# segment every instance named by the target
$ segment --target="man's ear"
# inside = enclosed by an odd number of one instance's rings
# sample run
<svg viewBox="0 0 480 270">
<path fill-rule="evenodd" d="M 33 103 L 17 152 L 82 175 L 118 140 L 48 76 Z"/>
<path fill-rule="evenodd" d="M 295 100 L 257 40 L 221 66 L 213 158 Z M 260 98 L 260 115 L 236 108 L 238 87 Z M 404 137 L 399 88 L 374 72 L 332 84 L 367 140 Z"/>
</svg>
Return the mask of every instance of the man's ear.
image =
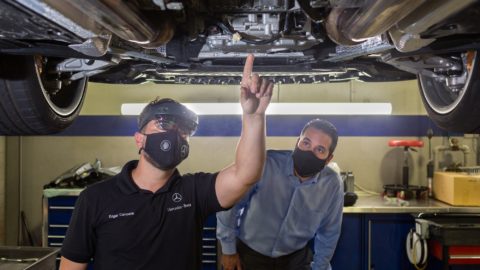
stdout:
<svg viewBox="0 0 480 270">
<path fill-rule="evenodd" d="M 326 161 L 326 165 L 327 164 L 331 161 L 334 156 L 332 153 L 331 156 L 330 154 Z"/>
<path fill-rule="evenodd" d="M 138 149 L 139 149 L 143 148 L 145 139 L 146 137 L 145 135 L 139 132 L 136 132 L 134 136 L 136 145 Z"/>
</svg>

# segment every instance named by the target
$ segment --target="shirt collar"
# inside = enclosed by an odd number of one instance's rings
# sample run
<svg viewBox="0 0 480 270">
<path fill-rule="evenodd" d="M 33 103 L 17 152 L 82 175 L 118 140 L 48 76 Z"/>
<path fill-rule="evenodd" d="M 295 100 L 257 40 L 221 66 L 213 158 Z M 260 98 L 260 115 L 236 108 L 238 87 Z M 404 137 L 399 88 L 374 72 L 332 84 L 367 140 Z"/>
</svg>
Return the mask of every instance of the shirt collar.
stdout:
<svg viewBox="0 0 480 270">
<path fill-rule="evenodd" d="M 117 185 L 124 194 L 129 195 L 143 191 L 135 184 L 135 183 L 132 177 L 132 170 L 136 168 L 138 164 L 138 160 L 132 160 L 125 164 L 120 173 L 120 181 L 117 181 Z M 180 176 L 180 174 L 176 168 L 174 172 L 164 186 L 155 192 L 155 194 L 162 193 L 166 192 L 170 190 L 172 186 Z"/>
<path fill-rule="evenodd" d="M 287 175 L 296 177 L 296 176 L 294 172 L 294 168 L 293 157 L 293 151 L 290 151 L 290 155 L 288 155 L 288 157 L 286 165 L 284 168 L 286 176 Z"/>
</svg>

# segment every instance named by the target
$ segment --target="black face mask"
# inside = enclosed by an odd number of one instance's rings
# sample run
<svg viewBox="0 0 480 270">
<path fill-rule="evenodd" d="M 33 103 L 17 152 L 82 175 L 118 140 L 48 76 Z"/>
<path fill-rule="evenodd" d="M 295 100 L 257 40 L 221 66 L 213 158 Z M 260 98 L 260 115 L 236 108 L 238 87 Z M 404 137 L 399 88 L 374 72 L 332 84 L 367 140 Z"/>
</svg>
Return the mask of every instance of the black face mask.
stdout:
<svg viewBox="0 0 480 270">
<path fill-rule="evenodd" d="M 302 151 L 296 146 L 294 151 L 292 155 L 293 158 L 295 171 L 302 177 L 307 177 L 312 176 L 321 171 L 325 167 L 327 159 L 320 159 L 315 156 L 313 152 L 309 151 Z"/>
<path fill-rule="evenodd" d="M 173 169 L 184 160 L 188 156 L 189 152 L 189 146 L 187 141 L 180 136 L 178 132 L 173 130 L 171 130 L 164 132 L 160 133 L 146 134 L 146 141 L 144 151 L 148 154 L 150 162 L 156 167 L 163 170 Z"/>
</svg>

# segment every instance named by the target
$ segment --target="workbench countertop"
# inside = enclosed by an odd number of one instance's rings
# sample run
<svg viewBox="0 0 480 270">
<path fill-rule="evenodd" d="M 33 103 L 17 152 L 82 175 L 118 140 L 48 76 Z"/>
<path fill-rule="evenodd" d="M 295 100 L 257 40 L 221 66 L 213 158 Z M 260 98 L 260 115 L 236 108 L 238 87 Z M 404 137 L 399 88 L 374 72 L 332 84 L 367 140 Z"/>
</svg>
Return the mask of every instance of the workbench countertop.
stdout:
<svg viewBox="0 0 480 270">
<path fill-rule="evenodd" d="M 480 213 L 480 207 L 470 206 L 453 206 L 431 198 L 425 199 L 415 199 L 406 201 L 395 198 L 384 198 L 379 195 L 361 195 L 353 206 L 346 207 L 342 208 L 344 213 Z"/>
<path fill-rule="evenodd" d="M 357 202 L 352 206 L 342 208 L 344 213 L 480 213 L 480 207 L 466 206 L 468 207 L 453 206 L 434 199 L 424 199 L 403 201 L 396 198 L 391 198 L 385 199 L 380 195 L 365 195 L 361 194 L 358 198 Z M 58 196 L 77 196 L 83 189 L 47 189 L 43 191 L 46 198 Z"/>
</svg>

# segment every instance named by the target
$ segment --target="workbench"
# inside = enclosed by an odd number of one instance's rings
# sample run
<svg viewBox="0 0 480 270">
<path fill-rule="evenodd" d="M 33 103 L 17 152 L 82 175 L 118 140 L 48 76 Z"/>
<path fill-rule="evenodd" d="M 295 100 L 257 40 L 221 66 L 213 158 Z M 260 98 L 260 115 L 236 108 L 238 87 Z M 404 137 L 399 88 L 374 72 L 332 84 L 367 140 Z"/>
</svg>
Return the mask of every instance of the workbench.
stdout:
<svg viewBox="0 0 480 270">
<path fill-rule="evenodd" d="M 480 207 L 465 207 L 453 206 L 434 199 L 425 199 L 402 201 L 392 198 L 387 200 L 378 195 L 360 195 L 356 203 L 352 206 L 343 208 L 343 213 L 412 213 L 410 214 L 418 213 L 475 213 L 480 213 Z"/>
<path fill-rule="evenodd" d="M 331 263 L 333 269 L 349 269 L 353 270 L 378 269 L 400 270 L 409 269 L 415 270 L 414 266 L 409 263 L 405 249 L 406 234 L 415 226 L 415 217 L 427 214 L 440 213 L 453 213 L 480 214 L 480 207 L 462 207 L 454 206 L 432 199 L 402 201 L 394 199 L 385 199 L 378 195 L 370 195 L 368 196 L 360 196 L 354 206 L 344 207 L 344 212 L 341 236 Z M 442 269 L 442 262 L 430 257 L 428 269 Z M 450 269 L 460 270 L 467 269 L 476 269 L 460 265 Z"/>
<path fill-rule="evenodd" d="M 346 269 L 353 270 L 378 269 L 401 270 L 414 268 L 408 261 L 405 251 L 405 244 L 406 236 L 410 229 L 414 227 L 415 216 L 425 213 L 463 213 L 480 214 L 480 207 L 456 207 L 433 199 L 400 201 L 394 199 L 386 200 L 379 195 L 360 195 L 354 206 L 344 207 L 344 215 L 342 227 L 342 233 L 335 253 L 332 259 L 332 269 Z M 64 237 L 75 201 L 82 189 L 46 189 L 44 193 L 44 222 L 43 239 L 44 246 L 60 247 Z M 215 233 L 216 221 L 213 215 L 207 222 L 204 231 L 203 269 L 216 269 L 217 261 Z M 468 269 L 459 267 L 454 270 Z"/>
</svg>

